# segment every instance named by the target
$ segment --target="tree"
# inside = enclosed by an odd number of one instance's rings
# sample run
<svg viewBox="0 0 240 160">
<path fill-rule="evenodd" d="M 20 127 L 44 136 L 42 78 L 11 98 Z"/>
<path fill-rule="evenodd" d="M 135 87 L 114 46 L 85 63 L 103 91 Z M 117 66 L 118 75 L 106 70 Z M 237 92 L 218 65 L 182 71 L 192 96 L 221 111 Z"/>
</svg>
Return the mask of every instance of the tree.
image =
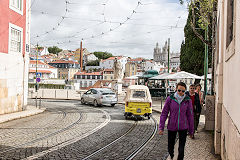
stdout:
<svg viewBox="0 0 240 160">
<path fill-rule="evenodd" d="M 99 52 L 94 52 L 93 54 L 99 59 L 106 59 L 110 57 L 114 57 L 113 56 L 111 53 L 98 51 Z"/>
<path fill-rule="evenodd" d="M 204 72 L 204 44 L 200 39 L 196 38 L 196 36 L 193 31 L 191 27 L 192 13 L 190 9 L 186 25 L 184 29 L 185 41 L 182 42 L 181 49 L 180 62 L 180 66 L 181 70 L 195 74 L 202 76 Z M 202 35 L 204 35 L 204 32 L 205 31 L 201 30 L 198 32 Z"/>
<path fill-rule="evenodd" d="M 86 66 L 99 66 L 99 60 L 94 60 L 96 61 L 91 61 L 86 64 Z"/>
<path fill-rule="evenodd" d="M 36 49 L 41 50 L 45 48 L 41 46 L 37 46 L 39 47 L 36 47 Z"/>
<path fill-rule="evenodd" d="M 52 46 L 54 47 L 49 47 L 48 50 L 49 53 L 57 54 L 63 50 L 59 48 L 56 46 Z"/>
<path fill-rule="evenodd" d="M 209 62 L 211 62 L 212 72 L 212 79 L 211 83 L 212 88 L 211 89 L 213 94 L 214 90 L 214 71 L 215 73 L 214 64 L 215 55 L 216 41 L 216 36 L 217 16 L 217 6 L 218 0 L 179 0 L 182 5 L 184 2 L 184 1 L 188 2 L 189 6 L 189 10 L 190 8 L 192 12 L 192 17 L 191 26 L 195 34 L 203 43 L 207 44 L 210 48 L 209 54 L 211 51 L 211 56 L 209 56 Z M 203 35 L 199 34 L 200 33 L 196 30 L 195 25 L 199 25 L 199 27 L 205 30 L 208 29 L 208 37 L 211 37 L 207 40 L 205 39 Z M 196 21 L 196 17 L 198 17 L 198 18 Z"/>
</svg>

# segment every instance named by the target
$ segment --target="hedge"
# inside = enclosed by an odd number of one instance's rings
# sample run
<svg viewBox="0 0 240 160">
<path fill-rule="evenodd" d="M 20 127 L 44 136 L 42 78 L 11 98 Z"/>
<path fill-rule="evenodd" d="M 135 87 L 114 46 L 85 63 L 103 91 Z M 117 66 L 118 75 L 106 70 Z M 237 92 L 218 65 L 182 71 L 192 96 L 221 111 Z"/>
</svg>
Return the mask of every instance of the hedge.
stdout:
<svg viewBox="0 0 240 160">
<path fill-rule="evenodd" d="M 42 83 L 38 84 L 40 90 L 41 89 L 64 89 L 65 88 L 65 84 L 61 85 L 63 84 L 40 84 Z M 30 83 L 28 84 L 29 88 L 35 88 L 36 84 L 35 83 L 33 84 L 34 83 Z"/>
</svg>

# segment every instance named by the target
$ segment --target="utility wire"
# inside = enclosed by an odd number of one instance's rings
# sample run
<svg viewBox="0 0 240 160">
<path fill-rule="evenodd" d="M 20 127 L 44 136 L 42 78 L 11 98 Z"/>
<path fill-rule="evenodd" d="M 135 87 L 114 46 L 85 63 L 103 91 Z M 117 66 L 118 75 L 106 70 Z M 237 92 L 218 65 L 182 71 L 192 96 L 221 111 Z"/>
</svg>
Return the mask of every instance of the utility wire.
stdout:
<svg viewBox="0 0 240 160">
<path fill-rule="evenodd" d="M 107 31 L 106 32 L 102 32 L 98 34 L 87 37 L 82 38 L 82 40 L 84 40 L 93 39 L 107 34 L 111 32 L 112 32 L 117 29 L 123 25 L 132 18 L 132 17 L 136 12 L 136 11 L 141 4 L 142 6 L 141 0 L 139 1 L 138 2 L 136 6 L 132 11 L 130 15 L 130 16 L 127 17 L 126 20 L 123 21 L 119 23 L 116 27 L 112 28 L 111 28 Z M 73 41 L 69 40 L 68 41 L 62 42 L 57 42 L 57 44 L 71 43 Z M 82 36 L 77 35 L 79 36 L 75 36 L 75 38 L 78 38 Z"/>
<path fill-rule="evenodd" d="M 107 0 L 107 1 L 101 4 L 102 5 L 104 6 L 103 13 L 100 15 L 104 15 L 103 16 L 104 21 L 99 20 L 95 20 L 83 19 L 82 20 L 90 21 L 94 21 L 99 22 L 99 23 L 89 26 L 83 28 L 79 31 L 70 36 L 61 38 L 59 39 L 72 38 L 79 38 L 75 36 L 77 35 L 75 34 L 78 34 L 90 29 L 103 24 L 106 23 L 105 12 L 105 8 L 109 0 Z M 80 18 L 70 17 L 65 17 L 65 19 L 69 18 L 78 19 Z M 46 42 L 46 40 L 43 40 L 38 42 L 44 42 L 42 41 Z M 70 2 L 67 4 L 76 4 L 74 3 L 70 3 Z M 66 42 L 70 43 L 71 41 L 69 40 Z M 47 41 L 49 41 L 48 39 Z M 59 44 L 58 42 L 57 44 Z"/>
<path fill-rule="evenodd" d="M 57 24 L 57 25 L 50 30 L 49 30 L 42 34 L 34 36 L 33 38 L 32 36 L 33 39 L 41 37 L 46 35 L 49 34 L 55 30 L 59 27 L 66 17 L 66 15 L 68 11 L 68 5 L 70 2 L 66 0 L 65 3 L 65 12 L 63 16 L 62 15 L 61 19 Z"/>
</svg>

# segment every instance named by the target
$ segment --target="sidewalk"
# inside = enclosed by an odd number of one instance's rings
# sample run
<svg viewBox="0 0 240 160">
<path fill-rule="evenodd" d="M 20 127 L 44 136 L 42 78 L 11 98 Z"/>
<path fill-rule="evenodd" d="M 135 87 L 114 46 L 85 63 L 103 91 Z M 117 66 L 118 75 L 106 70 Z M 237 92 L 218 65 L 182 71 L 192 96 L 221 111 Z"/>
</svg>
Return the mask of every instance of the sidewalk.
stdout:
<svg viewBox="0 0 240 160">
<path fill-rule="evenodd" d="M 184 159 L 187 160 L 220 160 L 220 157 L 215 155 L 214 153 L 213 138 L 214 138 L 212 133 L 207 131 L 206 132 L 204 128 L 205 124 L 205 116 L 203 115 L 201 115 L 200 119 L 200 123 L 198 129 L 198 133 L 195 133 L 195 139 L 192 139 L 188 137 L 187 138 L 185 149 L 185 154 Z M 157 103 L 158 102 L 153 102 L 153 104 L 156 103 L 153 106 L 153 110 L 159 113 L 161 113 L 162 110 L 160 105 L 156 105 Z M 173 160 L 177 160 L 178 150 L 178 144 L 179 142 L 177 141 L 175 146 L 174 153 L 175 155 Z M 171 160 L 170 155 L 167 160 Z"/>
<path fill-rule="evenodd" d="M 30 116 L 35 115 L 41 113 L 45 111 L 45 108 L 38 109 L 34 106 L 27 106 L 27 109 L 24 111 L 17 112 L 1 115 L 0 116 L 0 123 L 6 122 L 12 120 L 21 118 Z"/>
</svg>

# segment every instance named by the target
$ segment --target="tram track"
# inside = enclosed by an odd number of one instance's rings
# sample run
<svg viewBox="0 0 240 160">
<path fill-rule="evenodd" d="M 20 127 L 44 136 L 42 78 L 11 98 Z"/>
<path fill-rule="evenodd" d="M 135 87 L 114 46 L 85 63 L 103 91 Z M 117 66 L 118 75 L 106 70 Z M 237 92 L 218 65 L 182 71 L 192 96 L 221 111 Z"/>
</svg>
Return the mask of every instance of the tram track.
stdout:
<svg viewBox="0 0 240 160">
<path fill-rule="evenodd" d="M 105 121 L 95 128 L 82 135 L 80 135 L 69 140 L 57 145 L 50 148 L 41 152 L 39 152 L 34 155 L 25 158 L 22 160 L 30 160 L 37 159 L 44 156 L 45 155 L 49 153 L 51 153 L 60 149 L 64 147 L 68 146 L 77 142 L 93 134 L 104 127 L 110 122 L 111 118 L 109 114 L 105 111 L 100 109 L 96 109 L 94 110 L 101 111 L 103 114 L 104 112 L 105 117 L 106 117 Z"/>
<path fill-rule="evenodd" d="M 107 149 L 114 145 L 121 144 L 121 142 L 120 141 L 127 137 L 134 132 L 134 130 L 137 126 L 138 125 L 138 121 L 136 121 L 132 127 L 125 133 L 121 136 L 110 143 L 97 150 L 81 160 L 88 160 L 93 159 L 99 154 L 105 151 L 105 153 Z M 154 123 L 154 128 L 151 134 L 143 143 L 139 144 L 139 147 L 133 151 L 125 158 L 122 159 L 128 160 L 132 160 L 146 145 L 152 140 L 155 135 L 157 131 L 157 122 L 153 117 L 151 118 Z M 110 151 L 108 154 L 111 155 Z"/>
<path fill-rule="evenodd" d="M 131 160 L 145 147 L 148 143 L 149 142 L 152 140 L 156 133 L 158 129 L 158 125 L 157 127 L 158 124 L 155 118 L 152 117 L 153 120 L 155 124 L 154 127 L 154 129 L 150 137 L 143 143 L 133 152 L 131 152 L 133 153 L 129 155 L 125 160 Z"/>
<path fill-rule="evenodd" d="M 40 119 L 44 116 L 46 117 L 47 114 L 49 114 L 51 115 L 52 113 L 57 111 L 57 114 L 60 115 L 56 117 L 46 123 L 38 124 L 38 127 L 35 129 L 46 129 L 51 126 L 55 126 L 57 123 L 62 122 L 65 118 L 67 114 L 62 108 L 58 108 L 58 110 L 47 109 L 43 114 L 39 115 L 34 115 L 39 117 L 40 115 Z M 23 135 L 18 133 L 16 130 L 23 129 L 23 130 L 28 128 L 26 127 L 24 127 L 30 125 L 31 127 L 31 121 L 30 124 L 28 123 L 25 126 L 16 128 L 8 127 L 0 127 L 0 129 L 5 130 L 4 133 L 5 136 L 0 138 L 5 141 L 8 139 L 11 139 L 13 135 L 15 138 L 25 136 Z M 22 124 L 25 124 L 25 122 L 28 122 L 32 120 L 30 119 L 34 117 L 27 117 L 27 118 L 23 120 Z M 32 105 L 36 105 L 33 102 L 28 104 Z M 0 142 L 1 144 L 1 140 Z M 7 130 L 9 131 L 6 131 Z"/>
<path fill-rule="evenodd" d="M 68 126 L 61 129 L 57 131 L 51 133 L 45 136 L 43 136 L 39 138 L 37 138 L 31 141 L 21 144 L 15 146 L 9 149 L 2 151 L 0 151 L 0 155 L 4 153 L 13 151 L 18 149 L 18 148 L 30 145 L 43 140 L 56 135 L 66 131 L 70 129 L 79 123 L 83 118 L 83 114 L 81 112 L 77 112 L 79 113 L 79 117 L 78 120 L 69 125 Z M 65 112 L 63 112 L 63 116 L 64 114 L 66 118 L 67 113 Z"/>
<path fill-rule="evenodd" d="M 83 159 L 81 160 L 86 160 L 93 156 L 97 154 L 103 150 L 109 147 L 113 144 L 120 140 L 127 135 L 136 127 L 137 123 L 136 121 L 131 128 L 124 134 L 110 143 L 107 145 L 96 151 Z"/>
</svg>

